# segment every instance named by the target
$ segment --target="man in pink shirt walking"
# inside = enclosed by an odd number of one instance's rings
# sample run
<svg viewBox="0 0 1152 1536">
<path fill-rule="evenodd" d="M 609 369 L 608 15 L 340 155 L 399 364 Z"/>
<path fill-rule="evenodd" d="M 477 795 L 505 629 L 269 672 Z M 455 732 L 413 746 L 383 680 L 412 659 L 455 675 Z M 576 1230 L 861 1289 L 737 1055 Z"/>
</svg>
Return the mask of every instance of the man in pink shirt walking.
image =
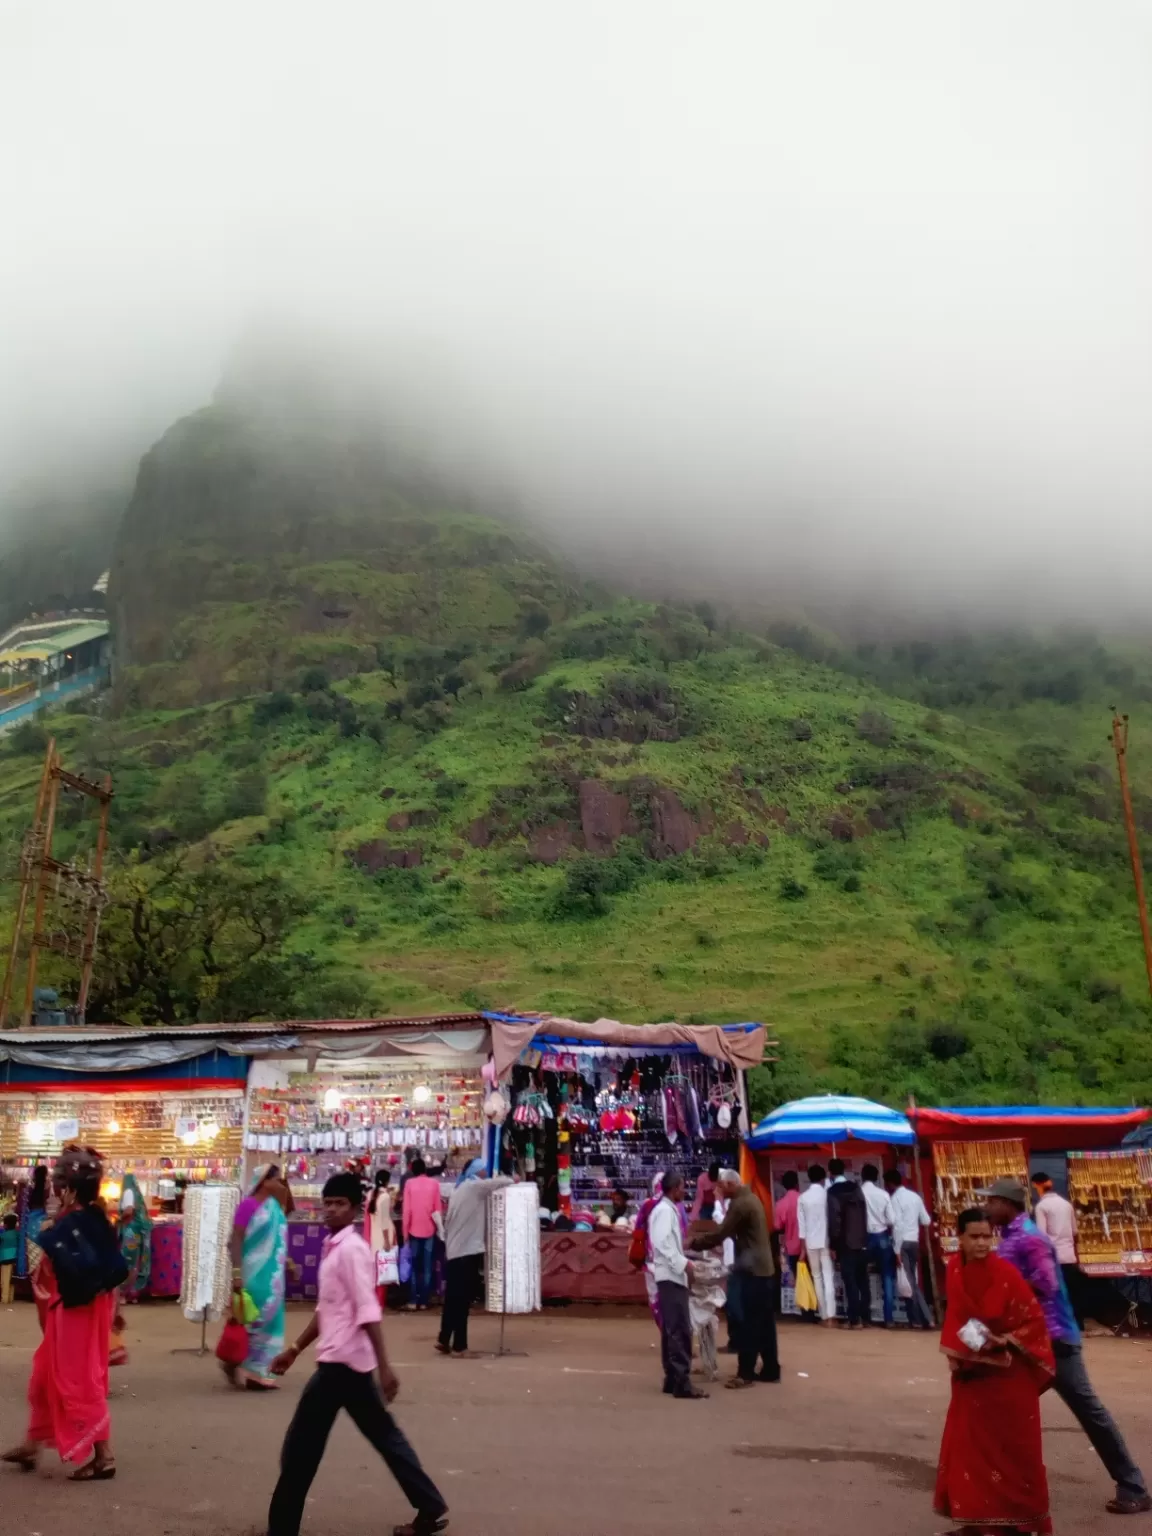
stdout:
<svg viewBox="0 0 1152 1536">
<path fill-rule="evenodd" d="M 270 1364 L 273 1375 L 282 1376 L 309 1345 L 317 1340 L 317 1370 L 303 1392 L 283 1445 L 280 1476 L 270 1506 L 268 1536 L 298 1536 L 306 1499 L 324 1453 L 331 1429 L 342 1407 L 382 1457 L 416 1512 L 413 1521 L 394 1528 L 394 1536 L 430 1536 L 447 1528 L 447 1505 L 385 1405 L 394 1400 L 400 1385 L 386 1357 L 372 1255 L 360 1231 L 363 1190 L 357 1174 L 339 1174 L 328 1180 L 322 1194 L 328 1231 L 319 1268 L 317 1310 L 298 1340 Z"/>
<path fill-rule="evenodd" d="M 412 1176 L 404 1187 L 402 1210 L 402 1235 L 409 1248 L 412 1271 L 412 1302 L 418 1311 L 426 1310 L 432 1287 L 433 1261 L 437 1222 L 442 1206 L 439 1182 L 428 1175 L 423 1160 L 417 1157 L 411 1165 Z"/>
</svg>

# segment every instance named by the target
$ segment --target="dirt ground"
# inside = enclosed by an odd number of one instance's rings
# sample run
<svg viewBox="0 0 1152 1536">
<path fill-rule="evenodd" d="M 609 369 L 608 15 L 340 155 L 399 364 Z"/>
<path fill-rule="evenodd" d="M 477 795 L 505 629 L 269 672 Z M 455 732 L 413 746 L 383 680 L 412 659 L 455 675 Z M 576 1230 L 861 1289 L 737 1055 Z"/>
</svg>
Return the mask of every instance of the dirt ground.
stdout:
<svg viewBox="0 0 1152 1536">
<path fill-rule="evenodd" d="M 390 1351 L 402 1384 L 395 1413 L 452 1506 L 452 1530 L 464 1536 L 589 1536 L 707 1531 L 802 1536 L 831 1531 L 863 1536 L 928 1536 L 944 1523 L 930 1511 L 935 1458 L 949 1391 L 936 1336 L 898 1332 L 840 1333 L 790 1323 L 781 1330 L 782 1384 L 736 1394 L 714 1389 L 708 1402 L 679 1402 L 660 1396 L 656 1331 L 645 1313 L 607 1308 L 509 1320 L 507 1345 L 525 1354 L 470 1362 L 446 1360 L 432 1353 L 435 1318 L 400 1315 L 387 1320 Z M 113 1426 L 120 1475 L 107 1485 L 70 1486 L 53 1456 L 35 1477 L 0 1468 L 0 1521 L 6 1536 L 242 1536 L 262 1532 L 281 1439 L 310 1367 L 301 1361 L 279 1393 L 253 1397 L 228 1391 L 213 1360 L 170 1351 L 196 1342 L 197 1330 L 170 1304 L 130 1312 L 130 1364 L 113 1372 Z M 408 1513 L 386 1471 L 346 1419 L 338 1423 L 305 1516 L 306 1536 L 378 1536 Z M 1057 1536 L 1092 1536 L 1118 1527 L 1102 1508 L 1112 1488 L 1080 1430 L 1051 1393 L 1042 1410 Z M 1139 1458 L 1152 1463 L 1151 1344 L 1105 1339 L 1087 1344 L 1089 1370 Z M 38 1331 L 31 1305 L 0 1312 L 0 1437 L 10 1445 L 22 1436 L 26 1378 Z M 499 1324 L 484 1316 L 474 1321 L 474 1348 L 495 1348 Z M 1124 1530 L 1152 1532 L 1152 1515 L 1120 1522 Z M 302 1310 L 289 1318 L 290 1337 L 304 1322 Z"/>
</svg>

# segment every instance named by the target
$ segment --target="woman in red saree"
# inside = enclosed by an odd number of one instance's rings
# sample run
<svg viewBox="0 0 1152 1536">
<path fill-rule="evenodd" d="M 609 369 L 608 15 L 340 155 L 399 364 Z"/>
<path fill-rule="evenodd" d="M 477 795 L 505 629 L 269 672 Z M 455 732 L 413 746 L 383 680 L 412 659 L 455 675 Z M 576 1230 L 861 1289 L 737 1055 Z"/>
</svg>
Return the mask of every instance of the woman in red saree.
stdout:
<svg viewBox="0 0 1152 1536">
<path fill-rule="evenodd" d="M 118 1290 L 128 1274 L 107 1218 L 96 1205 L 102 1168 L 98 1155 L 86 1148 L 66 1148 L 57 1163 L 53 1181 L 61 1197 L 58 1219 L 39 1235 L 43 1253 L 36 1275 L 37 1301 L 43 1300 L 43 1337 L 34 1357 L 28 1391 L 29 1417 L 25 1442 L 0 1458 L 27 1471 L 34 1470 L 41 1447 L 53 1447 L 64 1461 L 79 1464 L 74 1481 L 107 1480 L 116 1474 L 111 1450 L 108 1399 L 109 1343 Z"/>
<path fill-rule="evenodd" d="M 1053 1380 L 1054 1358 L 1042 1312 L 1031 1288 L 1015 1268 L 992 1253 L 992 1229 L 984 1212 L 973 1208 L 959 1216 L 960 1251 L 949 1263 L 947 1277 L 947 1312 L 941 1344 L 952 1371 L 952 1394 L 940 1451 L 934 1508 L 960 1525 L 964 1536 L 1003 1536 L 1004 1532 L 1051 1533 L 1047 1482 L 1042 1450 L 1039 1398 Z"/>
</svg>

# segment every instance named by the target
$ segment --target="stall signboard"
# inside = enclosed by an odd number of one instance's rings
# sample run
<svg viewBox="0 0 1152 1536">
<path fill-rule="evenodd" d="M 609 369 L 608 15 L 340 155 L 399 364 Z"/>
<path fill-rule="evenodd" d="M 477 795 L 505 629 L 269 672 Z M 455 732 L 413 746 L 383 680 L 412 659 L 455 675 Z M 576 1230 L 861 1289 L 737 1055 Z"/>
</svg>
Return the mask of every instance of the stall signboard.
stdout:
<svg viewBox="0 0 1152 1536">
<path fill-rule="evenodd" d="M 1068 1192 L 1076 1213 L 1078 1260 L 1084 1274 L 1100 1276 L 1119 1276 L 1152 1273 L 1152 1150 L 1074 1151 L 1068 1153 Z"/>
<path fill-rule="evenodd" d="M 174 1134 L 180 1137 L 196 1136 L 199 1132 L 199 1120 L 197 1116 L 181 1116 L 175 1119 Z"/>
<path fill-rule="evenodd" d="M 814 1164 L 827 1165 L 828 1155 L 819 1151 L 787 1148 L 781 1150 L 773 1149 L 769 1155 L 774 1199 L 784 1173 L 793 1170 L 798 1176 L 799 1187 L 802 1192 L 809 1187 L 808 1168 Z M 846 1175 L 855 1181 L 860 1182 L 863 1168 L 870 1164 L 881 1170 L 884 1163 L 884 1154 L 892 1150 L 885 1147 L 876 1147 L 869 1150 L 853 1152 L 843 1157 Z M 910 1159 L 900 1154 L 895 1163 L 905 1177 L 910 1175 Z"/>
<path fill-rule="evenodd" d="M 79 1136 L 79 1120 L 75 1118 L 68 1118 L 56 1121 L 53 1128 L 53 1136 L 55 1141 L 62 1143 L 73 1141 Z"/>
</svg>

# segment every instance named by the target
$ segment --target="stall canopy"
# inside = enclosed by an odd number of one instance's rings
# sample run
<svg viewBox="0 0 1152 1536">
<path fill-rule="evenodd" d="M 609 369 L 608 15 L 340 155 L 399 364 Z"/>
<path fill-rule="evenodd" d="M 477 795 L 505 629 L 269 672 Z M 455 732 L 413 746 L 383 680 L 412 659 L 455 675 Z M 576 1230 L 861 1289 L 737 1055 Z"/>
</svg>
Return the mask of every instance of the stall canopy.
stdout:
<svg viewBox="0 0 1152 1536">
<path fill-rule="evenodd" d="M 787 1146 L 816 1146 L 852 1140 L 876 1144 L 911 1145 L 915 1140 L 915 1133 L 908 1119 L 888 1107 L 859 1097 L 826 1095 L 795 1100 L 775 1110 L 758 1124 L 747 1139 L 747 1144 L 754 1152 Z"/>
<path fill-rule="evenodd" d="M 525 1015 L 506 1013 L 486 1013 L 492 1032 L 492 1049 L 497 1072 L 501 1077 L 511 1070 L 523 1050 L 535 1041 L 575 1046 L 613 1045 L 640 1050 L 672 1051 L 687 1048 L 724 1061 L 737 1070 L 745 1070 L 763 1063 L 767 1035 L 763 1025 L 750 1023 L 726 1026 L 691 1026 L 672 1023 L 632 1026 L 604 1018 L 589 1024 L 547 1014 Z"/>
<path fill-rule="evenodd" d="M 1148 1108 L 1004 1106 L 984 1107 L 915 1108 L 908 1113 L 919 1140 L 974 1140 L 1021 1136 L 1033 1151 L 1118 1147 L 1126 1135 L 1148 1120 L 1152 1112 Z"/>
</svg>

